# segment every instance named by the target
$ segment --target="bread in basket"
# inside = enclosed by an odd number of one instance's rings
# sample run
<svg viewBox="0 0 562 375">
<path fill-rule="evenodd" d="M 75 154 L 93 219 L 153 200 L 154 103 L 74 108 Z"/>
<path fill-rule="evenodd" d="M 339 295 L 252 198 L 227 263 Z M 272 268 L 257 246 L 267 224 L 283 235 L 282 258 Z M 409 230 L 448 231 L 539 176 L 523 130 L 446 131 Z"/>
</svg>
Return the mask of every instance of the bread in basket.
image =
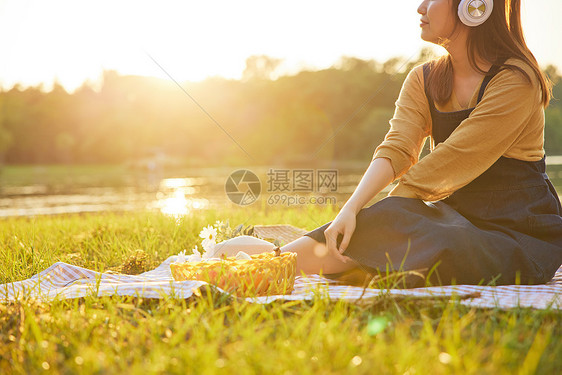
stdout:
<svg viewBox="0 0 562 375">
<path fill-rule="evenodd" d="M 198 262 L 171 263 L 170 266 L 173 278 L 177 281 L 192 280 L 205 281 L 239 297 L 247 297 L 286 294 L 290 294 L 293 290 L 296 273 L 296 253 L 290 252 L 281 252 L 277 246 L 274 251 L 251 255 L 251 259 L 237 260 L 236 258 L 223 256 L 221 260 L 205 260 Z"/>
</svg>

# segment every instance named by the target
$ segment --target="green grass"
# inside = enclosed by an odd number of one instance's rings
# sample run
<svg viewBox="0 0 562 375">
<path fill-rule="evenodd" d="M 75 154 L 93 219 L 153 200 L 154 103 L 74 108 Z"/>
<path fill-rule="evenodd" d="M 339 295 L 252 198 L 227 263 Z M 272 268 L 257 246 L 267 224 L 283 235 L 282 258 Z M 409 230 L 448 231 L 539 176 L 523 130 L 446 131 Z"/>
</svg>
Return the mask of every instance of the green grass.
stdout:
<svg viewBox="0 0 562 375">
<path fill-rule="evenodd" d="M 124 182 L 123 176 L 132 173 L 121 165 L 15 165 L 3 166 L 0 170 L 0 180 L 3 186 L 16 186 L 14 187 L 42 184 L 49 186 L 55 185 L 90 186 L 95 182 L 95 186 L 122 186 Z"/>
<path fill-rule="evenodd" d="M 92 297 L 42 304 L 29 302 L 0 305 L 0 374 L 24 374 L 33 373 L 162 373 L 201 374 L 224 373 L 247 374 L 334 374 L 338 373 L 381 374 L 553 374 L 562 371 L 562 313 L 557 311 L 473 309 L 460 304 L 458 300 L 419 300 L 382 295 L 379 299 L 356 304 L 330 300 L 321 293 L 309 302 L 277 302 L 267 305 L 252 304 L 218 295 L 204 288 L 201 295 L 187 300 L 146 300 L 127 297 L 97 298 Z M 270 224 L 289 223 L 309 230 L 332 219 L 336 212 L 329 209 L 273 209 L 262 207 L 217 212 L 207 210 L 179 220 L 155 213 L 101 214 L 10 219 L 0 222 L 0 283 L 22 280 L 31 276 L 57 261 L 64 261 L 100 271 L 120 265 L 139 248 L 147 254 L 146 268 L 151 268 L 183 249 L 190 249 L 199 241 L 198 232 L 204 226 L 228 218 L 231 224 Z"/>
</svg>

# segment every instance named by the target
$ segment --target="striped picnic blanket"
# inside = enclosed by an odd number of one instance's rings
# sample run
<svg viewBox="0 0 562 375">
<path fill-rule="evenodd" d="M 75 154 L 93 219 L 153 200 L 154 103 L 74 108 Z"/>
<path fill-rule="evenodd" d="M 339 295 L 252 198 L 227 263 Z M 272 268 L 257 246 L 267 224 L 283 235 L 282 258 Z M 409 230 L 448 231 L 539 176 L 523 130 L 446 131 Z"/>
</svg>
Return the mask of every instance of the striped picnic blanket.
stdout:
<svg viewBox="0 0 562 375">
<path fill-rule="evenodd" d="M 197 293 L 199 288 L 207 283 L 196 281 L 175 282 L 172 277 L 169 264 L 176 260 L 176 256 L 171 256 L 153 270 L 137 275 L 130 275 L 101 273 L 61 262 L 57 262 L 52 266 L 27 280 L 0 285 L 0 302 L 6 303 L 23 299 L 35 299 L 41 301 L 48 301 L 89 296 L 130 296 L 146 298 L 187 298 Z M 332 280 L 317 275 L 297 276 L 293 293 L 289 295 L 282 295 L 246 298 L 249 302 L 260 303 L 268 303 L 278 299 L 289 300 L 310 300 L 320 295 L 335 300 L 345 300 L 351 302 L 370 300 L 386 295 L 420 298 L 459 298 L 461 304 L 483 308 L 496 308 L 507 309 L 517 307 L 562 309 L 562 266 L 550 283 L 544 285 L 481 286 L 468 285 L 433 287 L 410 289 L 375 289 L 344 285 Z M 276 238 L 285 243 L 301 236 L 305 230 L 288 225 L 254 226 L 256 236 L 267 239 Z"/>
</svg>

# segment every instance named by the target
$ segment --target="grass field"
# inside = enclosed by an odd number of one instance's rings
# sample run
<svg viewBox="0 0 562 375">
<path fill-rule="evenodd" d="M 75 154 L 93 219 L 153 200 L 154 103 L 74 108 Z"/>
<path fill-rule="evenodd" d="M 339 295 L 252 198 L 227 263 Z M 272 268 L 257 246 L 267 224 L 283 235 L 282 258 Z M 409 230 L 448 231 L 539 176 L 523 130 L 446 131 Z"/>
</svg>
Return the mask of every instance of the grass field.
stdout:
<svg viewBox="0 0 562 375">
<path fill-rule="evenodd" d="M 380 299 L 359 305 L 328 300 L 320 295 L 310 302 L 278 302 L 267 305 L 251 304 L 204 292 L 201 297 L 184 300 L 145 300 L 126 297 L 98 298 L 89 297 L 46 304 L 30 303 L 0 304 L 0 374 L 67 373 L 143 373 L 211 374 L 216 373 L 257 374 L 339 374 L 343 373 L 376 374 L 554 374 L 562 372 L 562 312 L 515 309 L 507 311 L 475 309 L 463 306 L 455 300 L 414 300 L 381 295 Z M 0 221 L 0 284 L 29 278 L 59 260 L 100 271 L 118 266 L 139 248 L 149 256 L 140 267 L 149 270 L 168 257 L 199 242 L 198 233 L 203 226 L 227 219 L 233 224 L 272 224 L 287 223 L 310 230 L 332 219 L 335 211 L 316 208 L 272 209 L 262 207 L 221 212 L 203 211 L 179 220 L 156 213 L 99 214 L 9 219 Z"/>
</svg>

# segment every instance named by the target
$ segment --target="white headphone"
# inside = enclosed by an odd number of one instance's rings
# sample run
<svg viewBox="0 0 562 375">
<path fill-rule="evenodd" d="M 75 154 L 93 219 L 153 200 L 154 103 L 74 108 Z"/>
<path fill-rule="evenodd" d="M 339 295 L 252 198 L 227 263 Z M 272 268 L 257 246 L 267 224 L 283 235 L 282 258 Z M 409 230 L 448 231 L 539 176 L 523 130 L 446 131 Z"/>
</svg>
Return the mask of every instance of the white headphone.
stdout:
<svg viewBox="0 0 562 375">
<path fill-rule="evenodd" d="M 492 12 L 493 8 L 493 0 L 461 0 L 458 9 L 458 15 L 461 21 L 466 25 L 472 27 L 478 26 L 484 23 L 488 19 Z"/>
</svg>

